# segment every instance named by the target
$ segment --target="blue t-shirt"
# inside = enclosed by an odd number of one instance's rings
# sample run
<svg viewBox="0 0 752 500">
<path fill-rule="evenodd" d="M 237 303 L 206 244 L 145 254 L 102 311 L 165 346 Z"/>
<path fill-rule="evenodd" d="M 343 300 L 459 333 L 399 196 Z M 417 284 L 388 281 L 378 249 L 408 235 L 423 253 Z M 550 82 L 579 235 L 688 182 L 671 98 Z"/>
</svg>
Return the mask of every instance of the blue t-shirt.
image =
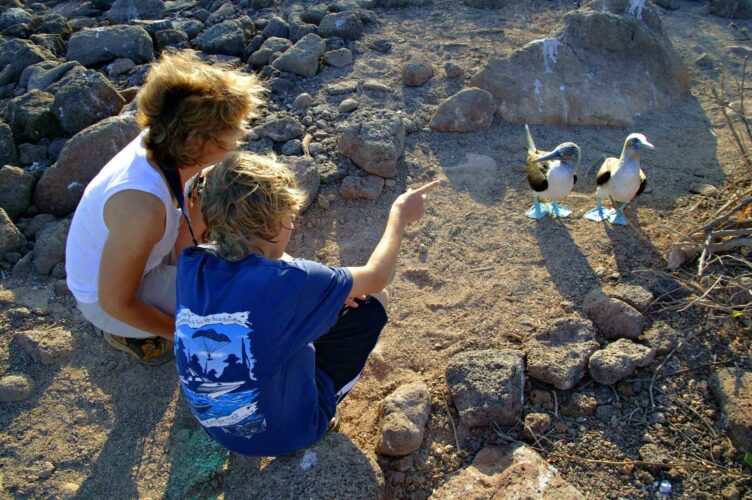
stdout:
<svg viewBox="0 0 752 500">
<path fill-rule="evenodd" d="M 290 262 L 266 259 L 255 254 L 234 262 L 221 259 L 205 249 L 198 247 L 185 250 L 178 262 L 175 355 L 181 386 L 193 413 L 211 437 L 232 451 L 251 456 L 273 456 L 288 453 L 311 445 L 325 433 L 336 408 L 332 382 L 328 376 L 316 368 L 313 342 L 327 332 L 335 323 L 352 286 L 352 275 L 344 268 L 330 268 L 315 262 L 297 259 Z"/>
</svg>

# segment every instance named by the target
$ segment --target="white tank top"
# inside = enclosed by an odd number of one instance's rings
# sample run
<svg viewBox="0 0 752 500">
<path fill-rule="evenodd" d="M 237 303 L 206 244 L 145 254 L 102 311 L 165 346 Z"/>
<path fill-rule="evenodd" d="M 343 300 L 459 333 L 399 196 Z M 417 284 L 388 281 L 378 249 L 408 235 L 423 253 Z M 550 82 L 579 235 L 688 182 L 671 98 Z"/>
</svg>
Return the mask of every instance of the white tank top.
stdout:
<svg viewBox="0 0 752 500">
<path fill-rule="evenodd" d="M 68 287 L 79 302 L 88 303 L 98 302 L 98 281 L 102 253 L 109 231 L 104 220 L 104 206 L 110 197 L 123 190 L 136 190 L 146 192 L 158 197 L 164 203 L 166 211 L 166 221 L 163 237 L 153 248 L 148 258 L 144 273 L 153 269 L 172 251 L 177 238 L 181 215 L 180 210 L 174 206 L 170 189 L 161 174 L 148 163 L 143 141 L 143 132 L 109 161 L 88 185 L 73 217 L 66 244 L 66 270 Z"/>
</svg>

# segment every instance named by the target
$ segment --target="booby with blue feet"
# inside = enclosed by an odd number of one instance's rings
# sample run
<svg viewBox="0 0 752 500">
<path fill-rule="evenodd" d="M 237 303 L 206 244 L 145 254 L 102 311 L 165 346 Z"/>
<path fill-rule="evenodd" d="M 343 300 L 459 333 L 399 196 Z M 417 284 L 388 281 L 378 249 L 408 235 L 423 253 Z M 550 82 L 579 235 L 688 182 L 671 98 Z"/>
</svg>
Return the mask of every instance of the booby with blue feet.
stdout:
<svg viewBox="0 0 752 500">
<path fill-rule="evenodd" d="M 642 133 L 634 133 L 629 135 L 625 141 L 620 158 L 607 158 L 599 170 L 596 178 L 597 188 L 597 206 L 585 213 L 584 218 L 598 222 L 608 220 L 613 224 L 628 225 L 623 214 L 624 210 L 630 202 L 644 191 L 647 185 L 647 179 L 640 167 L 640 156 L 642 151 L 646 149 L 655 149 Z M 613 209 L 604 209 L 602 203 L 603 197 L 609 197 L 614 205 Z M 618 203 L 622 204 L 616 209 Z"/>
<path fill-rule="evenodd" d="M 572 142 L 567 142 L 560 144 L 551 152 L 540 151 L 536 147 L 528 125 L 526 123 L 525 128 L 527 136 L 528 150 L 526 174 L 529 184 L 534 193 L 534 204 L 526 213 L 527 217 L 535 219 L 543 218 L 548 214 L 554 217 L 566 217 L 572 213 L 568 208 L 558 205 L 558 201 L 569 195 L 577 180 L 575 172 L 581 157 L 580 148 Z M 539 202 L 541 197 L 551 200 L 551 204 Z"/>
</svg>

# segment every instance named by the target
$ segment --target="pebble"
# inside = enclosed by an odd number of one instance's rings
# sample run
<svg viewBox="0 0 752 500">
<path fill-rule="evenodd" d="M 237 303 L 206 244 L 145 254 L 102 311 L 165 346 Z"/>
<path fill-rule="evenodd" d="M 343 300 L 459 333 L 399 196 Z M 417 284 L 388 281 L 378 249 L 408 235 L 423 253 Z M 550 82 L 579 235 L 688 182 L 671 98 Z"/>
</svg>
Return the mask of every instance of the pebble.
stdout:
<svg viewBox="0 0 752 500">
<path fill-rule="evenodd" d="M 293 102 L 293 106 L 296 108 L 301 108 L 301 109 L 310 107 L 314 102 L 313 98 L 310 94 L 306 93 L 301 93 L 303 94 L 298 95 Z"/>
<path fill-rule="evenodd" d="M 348 98 L 341 102 L 338 107 L 338 111 L 341 113 L 348 113 L 353 111 L 358 108 L 360 104 L 358 100 L 354 98 Z"/>
<path fill-rule="evenodd" d="M 0 402 L 22 401 L 27 399 L 31 394 L 33 387 L 33 380 L 25 374 L 11 374 L 0 378 Z"/>
<path fill-rule="evenodd" d="M 55 470 L 55 466 L 50 462 L 45 462 L 42 467 L 37 476 L 41 479 L 46 479 L 50 478 Z"/>
</svg>

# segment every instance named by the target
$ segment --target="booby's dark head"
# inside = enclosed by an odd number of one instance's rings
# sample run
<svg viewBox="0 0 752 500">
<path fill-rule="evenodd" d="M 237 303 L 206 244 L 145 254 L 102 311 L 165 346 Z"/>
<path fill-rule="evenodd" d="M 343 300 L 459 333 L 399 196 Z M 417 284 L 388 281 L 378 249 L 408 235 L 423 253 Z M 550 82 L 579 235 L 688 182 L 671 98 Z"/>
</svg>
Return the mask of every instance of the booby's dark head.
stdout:
<svg viewBox="0 0 752 500">
<path fill-rule="evenodd" d="M 654 145 L 649 142 L 643 134 L 638 133 L 634 133 L 629 135 L 625 141 L 623 155 L 626 154 L 634 158 L 639 158 L 640 152 L 645 149 L 655 149 Z"/>
<path fill-rule="evenodd" d="M 580 148 L 575 143 L 569 142 L 564 142 L 566 143 L 559 144 L 554 151 L 535 160 L 536 163 L 552 159 L 557 159 L 564 163 L 570 164 L 575 167 L 579 164 L 581 156 Z"/>
</svg>

